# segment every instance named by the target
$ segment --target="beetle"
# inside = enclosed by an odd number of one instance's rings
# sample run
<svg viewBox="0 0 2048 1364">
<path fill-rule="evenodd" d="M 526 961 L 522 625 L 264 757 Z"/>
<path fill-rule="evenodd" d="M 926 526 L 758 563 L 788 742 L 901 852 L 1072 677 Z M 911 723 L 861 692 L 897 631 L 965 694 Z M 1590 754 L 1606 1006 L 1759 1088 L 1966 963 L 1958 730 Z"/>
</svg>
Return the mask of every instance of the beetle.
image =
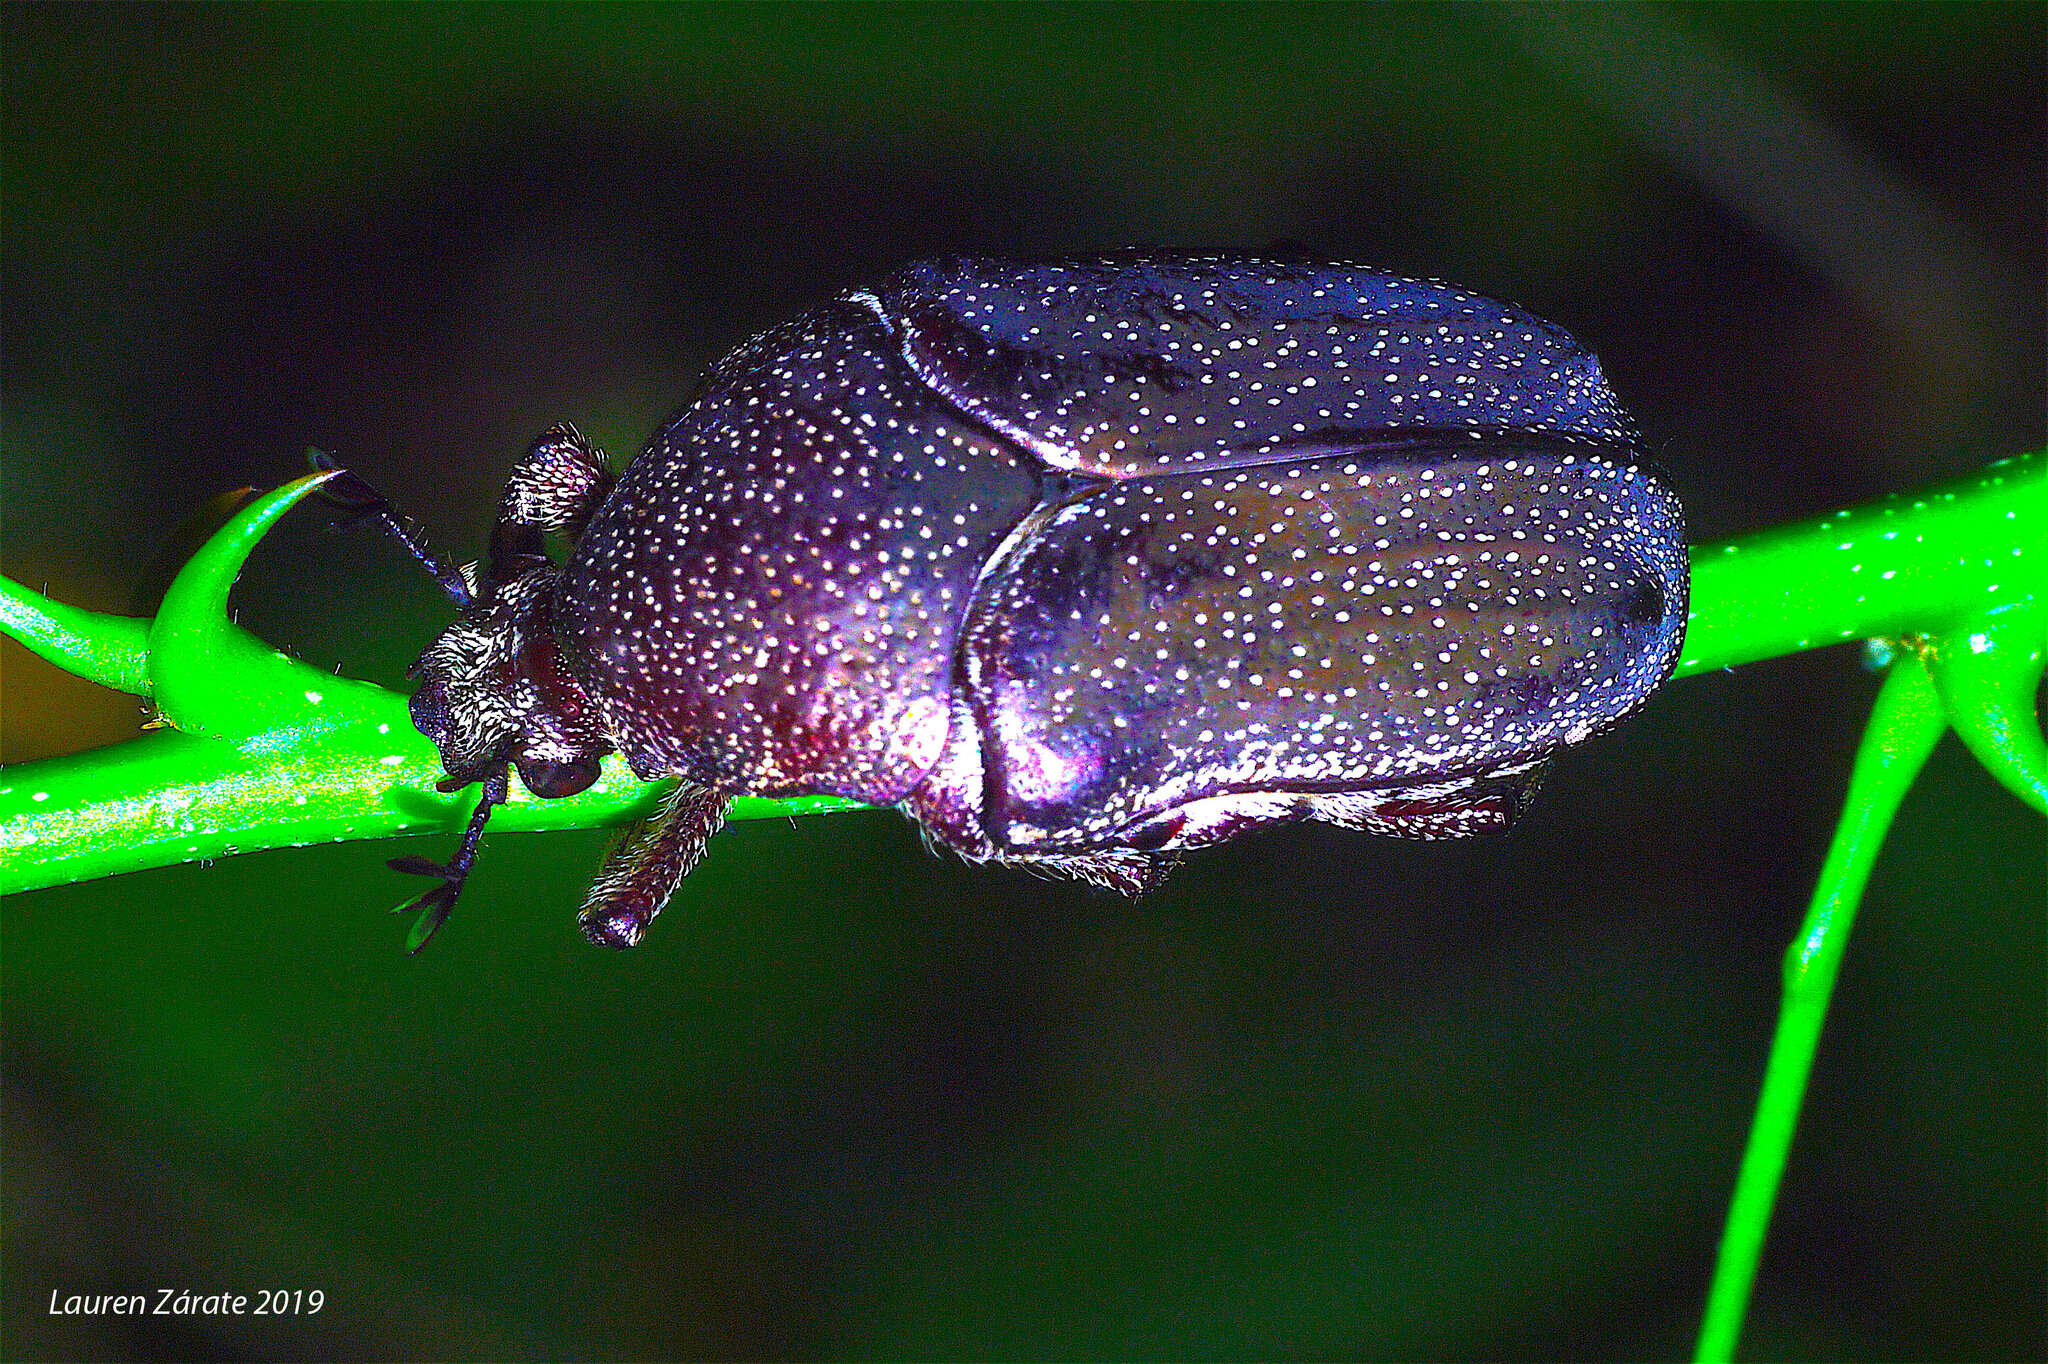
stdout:
<svg viewBox="0 0 2048 1364">
<path fill-rule="evenodd" d="M 1133 250 L 1045 262 L 963 257 L 921 261 L 754 337 L 722 360 L 622 476 L 570 425 L 543 434 L 504 485 L 486 564 L 452 572 L 407 538 L 458 605 L 458 619 L 421 654 L 410 714 L 444 761 L 444 791 L 481 783 L 482 796 L 454 860 L 392 863 L 440 882 L 415 900 L 414 951 L 449 912 L 511 773 L 542 798 L 582 792 L 612 751 L 641 779 L 678 779 L 656 816 L 613 850 L 580 915 L 592 942 L 635 945 L 740 796 L 836 795 L 900 809 L 945 849 L 1141 893 L 1185 851 L 1299 819 L 1415 839 L 1501 831 L 1523 811 L 1546 759 L 1633 713 L 1675 667 L 1686 614 L 1687 564 L 1679 503 L 1641 464 L 1642 439 L 1590 353 L 1559 326 L 1457 287 L 1329 261 Z M 380 497 L 356 482 L 357 502 L 406 534 Z M 565 563 L 548 558 L 547 534 L 569 542 Z"/>
</svg>

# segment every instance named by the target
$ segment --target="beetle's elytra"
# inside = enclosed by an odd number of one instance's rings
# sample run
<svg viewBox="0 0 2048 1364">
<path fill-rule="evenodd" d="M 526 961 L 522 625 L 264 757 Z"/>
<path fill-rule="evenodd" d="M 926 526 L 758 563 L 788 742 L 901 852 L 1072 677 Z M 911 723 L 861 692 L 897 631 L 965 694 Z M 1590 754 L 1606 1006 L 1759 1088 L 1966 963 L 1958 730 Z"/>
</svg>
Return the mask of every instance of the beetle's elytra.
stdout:
<svg viewBox="0 0 2048 1364">
<path fill-rule="evenodd" d="M 739 795 L 837 794 L 895 806 L 963 857 L 1024 864 L 1137 893 L 1181 852 L 1302 818 L 1413 838 L 1501 830 L 1518 814 L 1544 760 L 1637 709 L 1677 660 L 1688 585 L 1680 510 L 1670 491 L 1638 467 L 1639 437 L 1591 355 L 1562 330 L 1507 303 L 1334 262 L 1129 252 L 1051 262 L 958 258 L 919 263 L 754 338 L 713 368 L 698 396 L 615 482 L 600 452 L 565 425 L 544 435 L 506 484 L 486 569 L 447 580 L 461 615 L 421 656 L 413 712 L 456 786 L 482 781 L 486 797 L 459 854 L 426 896 L 416 944 L 444 918 L 509 768 L 543 797 L 582 791 L 612 750 L 641 777 L 682 779 L 659 816 L 614 853 L 582 914 L 593 941 L 635 943 Z M 549 531 L 573 546 L 559 568 L 544 553 Z"/>
</svg>

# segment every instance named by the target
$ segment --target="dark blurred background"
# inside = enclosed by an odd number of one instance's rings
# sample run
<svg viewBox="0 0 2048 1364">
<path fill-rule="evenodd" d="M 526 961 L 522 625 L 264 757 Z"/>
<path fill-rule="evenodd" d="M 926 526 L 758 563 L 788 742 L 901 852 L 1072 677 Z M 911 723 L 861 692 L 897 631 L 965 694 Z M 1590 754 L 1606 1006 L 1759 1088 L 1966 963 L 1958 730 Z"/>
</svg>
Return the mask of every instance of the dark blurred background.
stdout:
<svg viewBox="0 0 2048 1364">
<path fill-rule="evenodd" d="M 887 812 L 733 827 L 637 953 L 589 949 L 570 921 L 605 835 L 497 835 L 450 928 L 416 961 L 383 908 L 412 891 L 382 860 L 426 843 L 268 853 L 16 897 L 4 916 L 5 1353 L 11 1358 L 1656 1358 L 1687 1351 L 1775 1010 L 1778 963 L 1817 870 L 1874 681 L 1846 647 L 1675 684 L 1630 726 L 1562 760 L 1526 825 L 1501 841 L 1414 846 L 1306 826 L 1201 855 L 1143 903 L 934 858 Z M 551 421 L 569 419 L 629 456 L 711 360 L 755 329 L 932 251 L 1054 253 L 1140 242 L 1238 249 L 1284 240 L 1517 299 L 1594 345 L 1707 541 L 1940 479 L 2043 444 L 2043 9 L 2041 5 L 1850 7 L 5 7 L 4 440 L 7 571 L 84 606 L 128 610 L 185 513 L 228 486 L 282 482 L 318 444 L 393 494 L 455 555 L 476 553 L 508 464 Z M 1859 925 L 1760 1282 L 1745 1353 L 1767 1359 L 2020 1359 L 2045 1353 L 2043 829 L 1949 742 L 1905 806 Z M 448 614 L 427 580 L 373 533 L 325 534 L 309 512 L 265 544 L 237 595 L 244 621 L 313 661 L 392 684 Z M 5 756 L 70 752 L 134 734 L 137 703 L 62 677 L 7 646 Z M 323 1289 L 312 1320 L 51 1318 L 47 1295 L 159 1287 Z"/>
</svg>

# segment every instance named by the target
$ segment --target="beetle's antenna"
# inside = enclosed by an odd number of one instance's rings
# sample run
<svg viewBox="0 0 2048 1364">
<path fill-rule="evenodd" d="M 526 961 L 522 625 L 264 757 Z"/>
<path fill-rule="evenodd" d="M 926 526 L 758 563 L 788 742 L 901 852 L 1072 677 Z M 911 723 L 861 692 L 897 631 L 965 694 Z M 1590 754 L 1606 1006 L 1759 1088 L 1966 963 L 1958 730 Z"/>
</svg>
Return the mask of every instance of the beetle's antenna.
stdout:
<svg viewBox="0 0 2048 1364">
<path fill-rule="evenodd" d="M 608 858 L 594 884 L 579 919 L 586 937 L 594 944 L 623 949 L 637 944 L 651 920 L 661 912 L 683 879 L 698 863 L 711 836 L 720 828 L 732 803 L 730 796 L 686 781 L 679 784 L 652 819 L 630 829 Z"/>
<path fill-rule="evenodd" d="M 317 495 L 346 513 L 345 524 L 373 518 L 428 570 L 459 610 L 471 606 L 474 595 L 461 575 L 428 549 L 416 526 L 398 516 L 389 500 L 355 474 L 344 469 L 325 453 L 314 448 L 308 452 L 309 463 L 317 470 L 335 472 L 337 476 L 321 486 Z"/>
<path fill-rule="evenodd" d="M 441 884 L 394 908 L 394 914 L 417 910 L 419 914 L 407 936 L 406 953 L 413 956 L 423 948 L 449 916 L 474 861 L 484 829 L 492 810 L 506 799 L 508 792 L 508 771 L 501 765 L 494 774 L 484 779 L 478 803 L 470 818 L 457 851 L 447 864 L 436 864 L 419 857 L 403 857 L 390 860 L 388 864 L 394 871 L 441 878 Z"/>
</svg>

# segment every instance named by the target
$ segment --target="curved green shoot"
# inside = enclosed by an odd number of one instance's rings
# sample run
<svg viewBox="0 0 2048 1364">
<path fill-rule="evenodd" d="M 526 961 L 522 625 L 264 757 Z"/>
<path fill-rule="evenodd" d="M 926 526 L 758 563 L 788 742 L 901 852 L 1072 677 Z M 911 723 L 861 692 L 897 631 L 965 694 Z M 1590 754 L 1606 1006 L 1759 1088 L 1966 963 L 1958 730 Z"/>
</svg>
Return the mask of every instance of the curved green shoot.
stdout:
<svg viewBox="0 0 2048 1364">
<path fill-rule="evenodd" d="M 1945 729 L 1946 717 L 1929 673 L 1917 659 L 1906 658 L 1894 666 L 1885 680 L 1853 767 L 1848 796 L 1807 915 L 1785 961 L 1782 1003 L 1764 1080 L 1722 1238 L 1696 1353 L 1702 1364 L 1732 1360 L 1820 1036 L 1861 895 L 1896 810 Z"/>
</svg>

